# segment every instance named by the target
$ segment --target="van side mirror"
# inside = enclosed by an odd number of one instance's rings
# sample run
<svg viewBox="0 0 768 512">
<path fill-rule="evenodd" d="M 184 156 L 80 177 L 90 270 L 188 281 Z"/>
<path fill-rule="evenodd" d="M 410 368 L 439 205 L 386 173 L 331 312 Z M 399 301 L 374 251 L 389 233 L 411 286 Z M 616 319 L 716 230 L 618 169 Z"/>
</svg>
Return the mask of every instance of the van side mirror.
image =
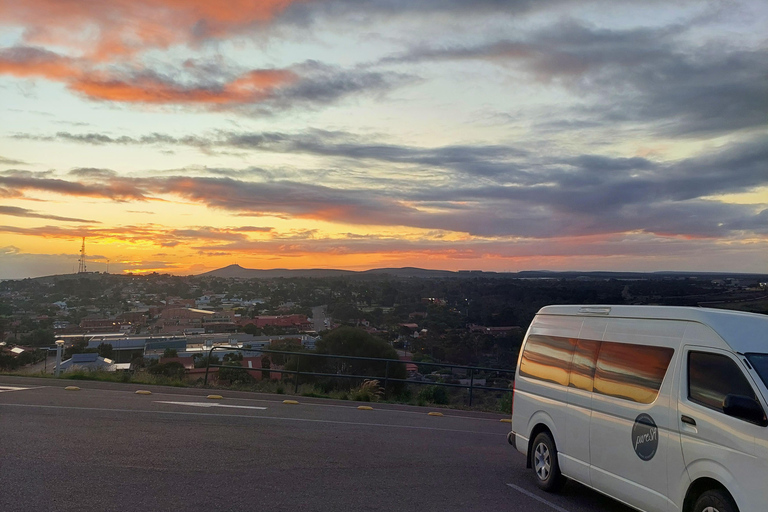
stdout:
<svg viewBox="0 0 768 512">
<path fill-rule="evenodd" d="M 761 426 L 768 426 L 765 414 L 760 403 L 751 397 L 740 395 L 728 394 L 723 401 L 723 412 L 728 415 L 733 417 L 754 423 Z"/>
</svg>

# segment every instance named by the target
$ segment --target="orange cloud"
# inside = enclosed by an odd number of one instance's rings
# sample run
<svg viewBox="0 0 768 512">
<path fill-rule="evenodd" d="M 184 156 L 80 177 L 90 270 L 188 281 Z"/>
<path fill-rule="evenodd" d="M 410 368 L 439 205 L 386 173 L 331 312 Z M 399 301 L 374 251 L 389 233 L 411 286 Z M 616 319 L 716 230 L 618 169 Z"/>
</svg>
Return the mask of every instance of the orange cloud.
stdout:
<svg viewBox="0 0 768 512">
<path fill-rule="evenodd" d="M 173 44 L 194 42 L 210 38 L 217 38 L 241 32 L 254 25 L 268 23 L 292 4 L 305 0 L 229 0 L 223 3 L 206 0 L 84 0 L 73 2 L 57 0 L 0 0 L 0 23 L 25 27 L 24 39 L 29 43 L 73 47 L 98 60 L 107 61 L 119 56 L 131 55 L 149 48 L 167 48 Z"/>
<path fill-rule="evenodd" d="M 19 77 L 42 77 L 57 81 L 63 81 L 75 79 L 81 75 L 77 61 L 46 50 L 29 47 L 14 47 L 0 50 L 0 74 L 7 74 Z"/>
<path fill-rule="evenodd" d="M 65 83 L 69 89 L 84 95 L 90 99 L 134 103 L 167 104 L 193 104 L 224 105 L 252 103 L 267 100 L 276 88 L 287 86 L 295 82 L 299 77 L 292 71 L 279 69 L 259 69 L 248 71 L 223 84 L 195 85 L 184 85 L 152 72 L 118 74 L 100 70 L 88 61 L 66 57 L 43 49 L 30 47 L 0 48 L 0 74 L 8 74 L 20 77 L 40 77 Z"/>
<path fill-rule="evenodd" d="M 68 88 L 83 94 L 92 99 L 134 103 L 179 104 L 239 104 L 256 102 L 265 100 L 275 88 L 292 83 L 297 78 L 295 74 L 286 70 L 253 70 L 222 86 L 199 86 L 187 87 L 149 75 L 136 77 L 131 80 L 113 79 L 107 76 L 102 79 L 84 78 L 71 82 Z"/>
</svg>

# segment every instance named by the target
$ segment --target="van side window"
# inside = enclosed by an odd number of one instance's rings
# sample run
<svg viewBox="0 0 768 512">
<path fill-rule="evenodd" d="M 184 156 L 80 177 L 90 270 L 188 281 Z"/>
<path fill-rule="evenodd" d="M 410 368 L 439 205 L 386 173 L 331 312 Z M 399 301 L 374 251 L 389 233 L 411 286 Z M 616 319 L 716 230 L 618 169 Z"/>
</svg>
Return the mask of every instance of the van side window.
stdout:
<svg viewBox="0 0 768 512">
<path fill-rule="evenodd" d="M 569 382 L 569 369 L 576 339 L 539 335 L 530 335 L 525 345 L 520 364 L 520 375 L 541 380 L 552 382 L 567 386 Z"/>
<path fill-rule="evenodd" d="M 603 342 L 599 352 L 594 379 L 594 391 L 601 394 L 647 404 L 652 402 L 656 399 L 674 351 L 672 348 L 637 345 L 609 342 Z"/>
<path fill-rule="evenodd" d="M 576 343 L 573 357 L 571 367 L 570 381 L 569 386 L 574 388 L 581 389 L 592 392 L 596 362 L 601 343 L 600 341 L 578 339 Z"/>
<path fill-rule="evenodd" d="M 729 357 L 719 354 L 691 351 L 688 357 L 688 398 L 692 401 L 719 411 L 723 411 L 723 401 L 726 395 L 731 394 L 741 395 L 756 399 L 755 393 L 742 372 L 734 362 Z"/>
</svg>

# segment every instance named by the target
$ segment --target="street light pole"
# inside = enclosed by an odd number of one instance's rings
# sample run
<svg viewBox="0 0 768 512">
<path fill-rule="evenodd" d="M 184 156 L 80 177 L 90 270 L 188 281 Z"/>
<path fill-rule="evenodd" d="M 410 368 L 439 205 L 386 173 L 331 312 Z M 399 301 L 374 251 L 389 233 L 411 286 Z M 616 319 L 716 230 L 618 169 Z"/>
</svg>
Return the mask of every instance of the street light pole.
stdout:
<svg viewBox="0 0 768 512">
<path fill-rule="evenodd" d="M 57 350 L 56 355 L 55 377 L 58 378 L 60 374 L 61 368 L 60 370 L 62 355 L 62 349 L 65 341 L 60 339 L 55 341 Z"/>
</svg>

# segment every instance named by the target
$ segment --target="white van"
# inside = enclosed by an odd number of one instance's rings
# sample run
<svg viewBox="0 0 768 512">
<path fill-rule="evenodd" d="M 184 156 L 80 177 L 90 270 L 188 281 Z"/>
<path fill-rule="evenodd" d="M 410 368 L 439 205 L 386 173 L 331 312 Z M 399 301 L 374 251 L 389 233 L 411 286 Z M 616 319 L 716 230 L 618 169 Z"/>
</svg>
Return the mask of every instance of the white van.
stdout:
<svg viewBox="0 0 768 512">
<path fill-rule="evenodd" d="M 510 442 L 527 457 L 527 465 L 534 469 L 538 485 L 549 492 L 559 489 L 568 477 L 645 512 L 768 512 L 768 327 L 768 315 L 698 308 L 650 306 L 547 306 L 539 310 L 526 335 L 517 364 Z"/>
</svg>

